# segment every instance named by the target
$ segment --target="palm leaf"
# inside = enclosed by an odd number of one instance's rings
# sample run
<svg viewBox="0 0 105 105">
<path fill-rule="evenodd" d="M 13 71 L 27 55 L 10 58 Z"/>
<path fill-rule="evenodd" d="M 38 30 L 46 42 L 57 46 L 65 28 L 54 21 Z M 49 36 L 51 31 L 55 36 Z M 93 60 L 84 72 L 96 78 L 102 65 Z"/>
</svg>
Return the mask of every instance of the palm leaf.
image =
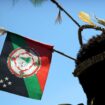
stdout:
<svg viewBox="0 0 105 105">
<path fill-rule="evenodd" d="M 88 23 L 90 25 L 94 25 L 94 24 L 91 20 L 91 19 L 90 15 L 82 11 L 82 12 L 79 13 L 79 18 L 84 22 Z"/>
<path fill-rule="evenodd" d="M 59 11 L 55 22 L 57 23 L 61 23 L 62 22 L 61 11 L 60 9 Z"/>
<path fill-rule="evenodd" d="M 48 0 L 29 0 L 36 6 L 42 4 L 44 2 Z"/>
<path fill-rule="evenodd" d="M 105 26 L 105 20 L 103 19 L 97 18 L 95 15 L 95 18 L 99 24 L 100 24 L 104 26 Z"/>
</svg>

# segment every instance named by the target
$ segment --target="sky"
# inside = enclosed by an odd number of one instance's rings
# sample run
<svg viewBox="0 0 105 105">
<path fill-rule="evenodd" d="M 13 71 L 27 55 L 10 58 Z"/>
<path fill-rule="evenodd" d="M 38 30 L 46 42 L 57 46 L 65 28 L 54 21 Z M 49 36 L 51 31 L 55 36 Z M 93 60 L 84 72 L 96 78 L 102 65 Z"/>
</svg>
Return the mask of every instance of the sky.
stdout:
<svg viewBox="0 0 105 105">
<path fill-rule="evenodd" d="M 54 49 L 58 50 L 66 54 L 75 58 L 80 47 L 78 40 L 78 26 L 75 25 L 62 11 L 62 23 L 60 24 L 56 24 L 55 21 L 57 15 L 59 10 L 58 9 L 53 3 L 49 1 L 49 0 L 45 2 L 40 6 L 35 7 L 30 1 L 31 0 L 19 0 L 14 6 L 12 0 L 0 0 L 0 27 L 4 27 L 6 30 L 22 35 L 22 36 L 30 38 L 34 40 L 54 46 Z M 2 91 L 0 91 L 0 105 L 57 105 L 63 103 L 69 103 L 73 105 L 76 105 L 80 103 L 84 103 L 84 105 L 86 105 L 86 96 L 80 84 L 79 83 L 78 78 L 74 77 L 73 74 L 72 74 L 75 68 L 75 62 L 70 59 L 58 54 L 55 51 L 52 56 L 52 60 L 51 62 L 50 69 L 47 81 L 45 87 L 43 95 L 41 100 L 38 100 L 27 98 Z M 68 13 L 70 13 L 79 23 L 81 25 L 86 24 L 78 18 L 78 14 L 80 11 L 84 11 L 88 13 L 94 18 L 94 14 L 98 17 L 104 19 L 105 19 L 105 16 L 103 12 L 104 11 L 105 1 L 103 0 L 97 1 L 99 0 L 58 0 L 58 1 Z M 94 35 L 99 34 L 99 32 L 92 30 L 86 30 L 83 34 L 83 39 L 84 43 L 86 43 L 88 39 L 92 37 Z M 5 36 L 0 36 L 0 53 L 2 50 L 3 45 L 5 38 Z"/>
</svg>

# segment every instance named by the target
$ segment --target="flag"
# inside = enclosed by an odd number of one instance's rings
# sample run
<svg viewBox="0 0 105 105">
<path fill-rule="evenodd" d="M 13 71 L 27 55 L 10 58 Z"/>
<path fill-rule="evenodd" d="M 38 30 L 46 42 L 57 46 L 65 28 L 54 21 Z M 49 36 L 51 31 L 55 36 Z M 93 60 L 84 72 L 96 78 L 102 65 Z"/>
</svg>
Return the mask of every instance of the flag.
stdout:
<svg viewBox="0 0 105 105">
<path fill-rule="evenodd" d="M 3 48 L 1 53 L 0 60 L 0 90 L 6 91 L 11 93 L 35 99 L 41 99 L 44 89 L 48 74 L 51 61 L 52 54 L 53 50 L 53 46 L 48 45 L 40 43 L 41 42 L 34 41 L 30 39 L 24 37 L 10 32 L 8 32 L 5 40 Z"/>
</svg>

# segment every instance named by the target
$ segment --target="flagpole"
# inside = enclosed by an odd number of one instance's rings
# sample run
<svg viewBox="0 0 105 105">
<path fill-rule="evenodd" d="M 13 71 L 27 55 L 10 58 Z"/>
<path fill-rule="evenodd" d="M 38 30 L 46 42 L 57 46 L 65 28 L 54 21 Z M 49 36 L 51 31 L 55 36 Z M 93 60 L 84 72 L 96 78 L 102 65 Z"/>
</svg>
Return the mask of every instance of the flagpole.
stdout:
<svg viewBox="0 0 105 105">
<path fill-rule="evenodd" d="M 55 4 L 58 8 L 66 14 L 79 28 L 80 26 L 80 25 L 68 12 L 56 1 L 58 0 L 51 0 L 51 2 Z"/>
<path fill-rule="evenodd" d="M 76 59 L 63 53 L 64 52 L 61 52 L 55 49 L 52 50 L 57 53 L 70 59 L 74 61 L 78 61 Z"/>
</svg>

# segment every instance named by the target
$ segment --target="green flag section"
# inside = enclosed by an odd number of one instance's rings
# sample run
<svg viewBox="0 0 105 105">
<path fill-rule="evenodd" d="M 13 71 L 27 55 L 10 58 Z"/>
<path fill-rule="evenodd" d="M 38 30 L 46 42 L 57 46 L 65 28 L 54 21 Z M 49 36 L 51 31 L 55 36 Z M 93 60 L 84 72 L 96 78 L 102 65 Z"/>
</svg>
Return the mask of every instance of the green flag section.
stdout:
<svg viewBox="0 0 105 105">
<path fill-rule="evenodd" d="M 53 46 L 48 45 L 35 41 L 10 32 L 8 32 L 1 54 L 0 59 L 0 90 L 6 91 L 11 93 L 35 99 L 41 99 L 44 89 L 48 74 L 51 61 L 52 54 L 53 50 Z"/>
</svg>

